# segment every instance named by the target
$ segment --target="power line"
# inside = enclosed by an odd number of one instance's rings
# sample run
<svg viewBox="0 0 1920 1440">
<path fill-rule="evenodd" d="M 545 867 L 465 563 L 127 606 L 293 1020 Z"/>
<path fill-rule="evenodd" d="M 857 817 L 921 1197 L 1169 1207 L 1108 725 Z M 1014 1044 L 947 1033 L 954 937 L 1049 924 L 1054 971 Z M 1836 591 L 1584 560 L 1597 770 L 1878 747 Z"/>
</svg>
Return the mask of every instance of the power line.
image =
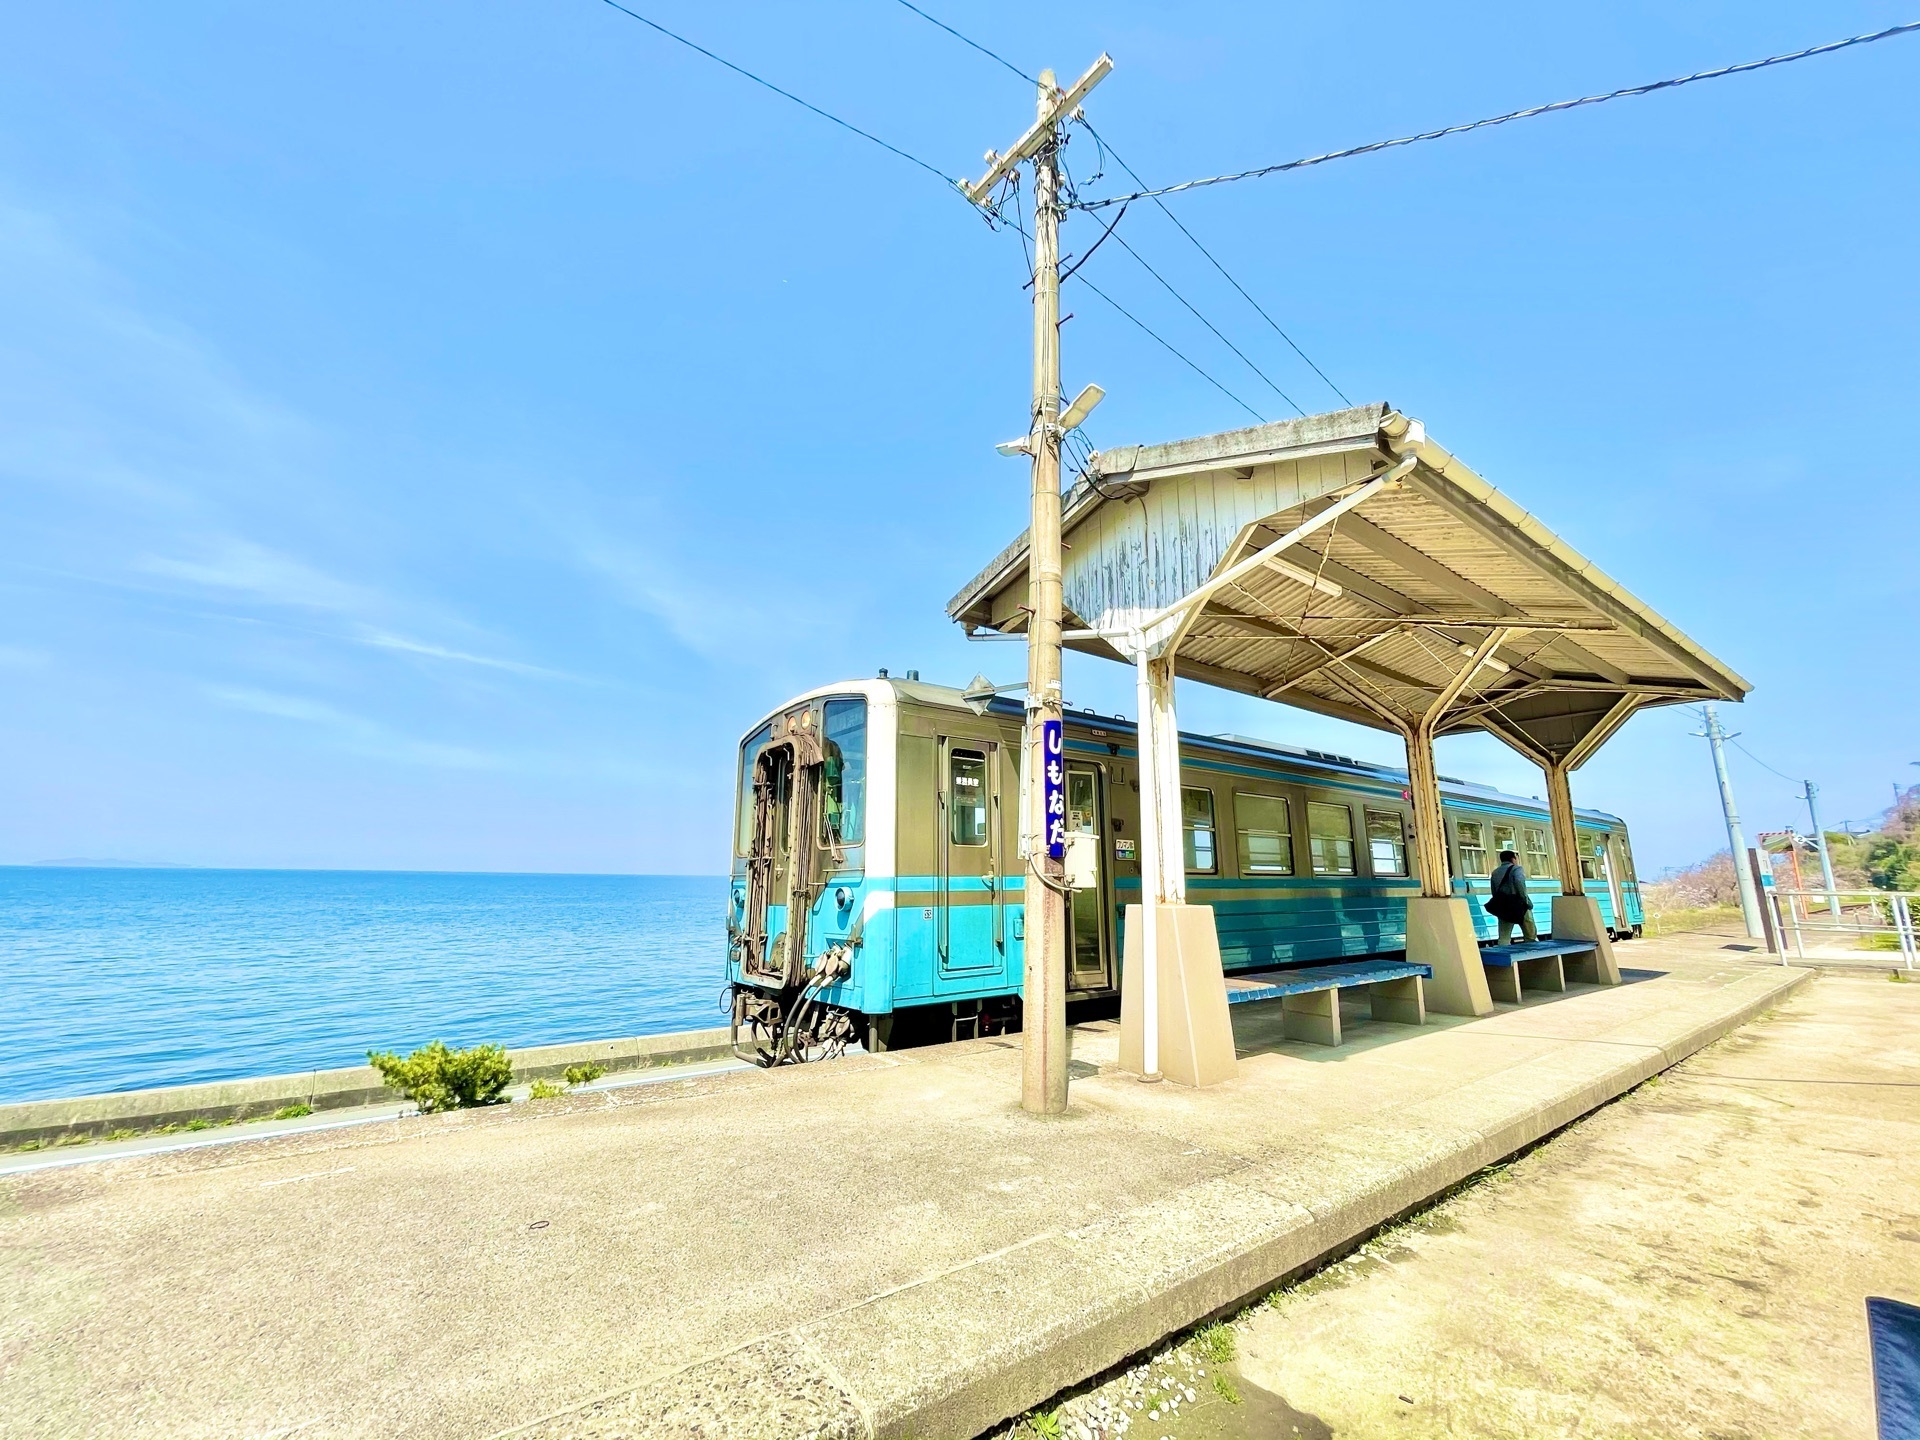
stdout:
<svg viewBox="0 0 1920 1440">
<path fill-rule="evenodd" d="M 1036 77 L 1029 75 L 998 54 L 968 37 L 907 0 L 899 0 L 900 4 L 922 18 L 1029 83 L 1037 86 L 1039 82 Z"/>
<path fill-rule="evenodd" d="M 1078 262 L 1061 276 L 1062 282 L 1072 277 L 1108 237 L 1115 238 L 1141 266 L 1291 407 L 1304 416 L 1307 412 L 1125 240 L 1117 234 L 1117 219 Z M 1164 205 L 1155 200 L 1161 210 L 1282 337 L 1343 399 L 1347 398 L 1264 311 L 1221 264 Z M 1176 348 L 1082 276 L 1087 287 L 1231 399 L 1264 422 L 1264 417 Z M 1010 61 L 907 0 L 897 0 L 906 9 L 1022 79 L 1037 85 L 1038 81 Z M 1113 149 L 1082 116 L 1079 121 L 1104 151 Z M 1115 151 L 1114 158 L 1139 185 L 1145 184 Z M 1016 223 L 1013 228 L 1026 234 Z"/>
<path fill-rule="evenodd" d="M 1158 196 L 1150 196 L 1159 210 L 1200 252 L 1242 297 L 1343 402 L 1351 406 L 1353 402 L 1304 351 L 1224 266 L 1177 217 L 1174 213 Z M 1080 121 L 1104 151 L 1113 155 L 1114 159 L 1143 190 L 1146 184 L 1111 144 L 1082 116 Z"/>
<path fill-rule="evenodd" d="M 1266 423 L 1266 417 L 1249 405 L 1198 364 L 1083 276 L 1077 275 L 1077 265 L 1072 273 L 1073 277 L 1208 382 L 1262 423 Z M 1005 225 L 1021 236 L 1024 246 L 1033 239 L 1016 218 L 1001 215 L 996 217 L 997 224 Z"/>
<path fill-rule="evenodd" d="M 1349 406 L 1352 402 L 1302 349 L 1164 203 L 1155 198 L 1155 205 L 1314 372 Z M 1284 391 L 1133 249 L 1122 237 L 1119 241 L 1164 287 L 1246 363 L 1277 394 L 1303 416 L 1308 413 Z M 1004 57 L 907 0 L 897 0 L 905 8 L 1022 79 L 1037 84 L 1036 80 Z M 1082 114 L 1078 119 L 1102 150 L 1113 154 L 1114 159 L 1140 187 L 1146 184 Z M 1092 248 L 1097 248 L 1117 226 L 1117 220 Z M 1091 258 L 1092 249 L 1073 268 Z"/>
<path fill-rule="evenodd" d="M 1083 276 L 1077 276 L 1078 281 L 1216 388 L 1264 424 L 1266 418 L 1191 359 L 1100 289 L 1090 280 Z"/>
<path fill-rule="evenodd" d="M 1096 210 L 1129 201 L 1164 196 L 1208 186 L 1261 177 L 1458 134 L 1513 121 L 1668 89 L 1700 81 L 1726 77 L 1825 54 L 1918 31 L 1920 22 L 1911 22 L 1793 52 L 1580 98 L 1558 101 L 1475 121 L 1250 170 L 1192 180 L 1173 185 L 1092 201 L 1076 202 L 1079 209 Z"/>
<path fill-rule="evenodd" d="M 649 27 L 655 31 L 822 118 L 933 174 L 949 187 L 959 187 L 963 183 L 929 163 L 771 82 L 614 0 L 603 0 L 609 6 Z"/>
<path fill-rule="evenodd" d="M 1801 778 L 1785 774 L 1763 760 L 1733 737 L 1728 737 L 1729 741 L 1764 769 L 1784 780 L 1797 784 L 1805 783 Z"/>
<path fill-rule="evenodd" d="M 1129 244 L 1125 237 L 1114 233 L 1112 238 L 1123 248 L 1178 301 L 1288 404 L 1303 417 L 1308 413 L 1285 392 L 1253 361 L 1230 340 Z"/>
</svg>

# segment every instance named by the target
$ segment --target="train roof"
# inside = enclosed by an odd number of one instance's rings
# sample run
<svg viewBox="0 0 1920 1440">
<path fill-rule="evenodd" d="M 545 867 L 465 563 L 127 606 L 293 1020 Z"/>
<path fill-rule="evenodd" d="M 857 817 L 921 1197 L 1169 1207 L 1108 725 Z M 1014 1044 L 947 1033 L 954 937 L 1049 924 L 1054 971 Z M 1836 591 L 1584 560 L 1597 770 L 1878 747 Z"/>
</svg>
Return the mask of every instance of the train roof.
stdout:
<svg viewBox="0 0 1920 1440">
<path fill-rule="evenodd" d="M 1370 779 L 1397 788 L 1407 785 L 1407 771 L 1325 751 L 1229 733 L 1212 735 L 1182 730 L 1180 736 L 1182 747 L 1228 755 L 1238 754 L 1261 759 L 1280 759 L 1299 769 Z M 894 701 L 978 713 L 962 689 L 913 679 L 884 676 L 819 687 L 787 702 L 782 711 L 798 700 L 856 693 L 874 698 L 877 692 Z M 1478 782 L 1443 775 L 1439 777 L 1444 797 L 1460 802 L 1505 805 L 1546 815 L 1546 804 L 1543 798 L 1515 795 Z M 1069 723 L 1131 735 L 1136 731 L 1135 722 L 1123 716 L 1070 708 L 1064 713 Z M 1016 718 L 1024 716 L 1024 706 L 1017 700 L 997 696 L 985 703 L 986 712 Z M 1618 827 L 1625 823 L 1617 816 L 1594 809 L 1576 806 L 1576 816 Z"/>
</svg>

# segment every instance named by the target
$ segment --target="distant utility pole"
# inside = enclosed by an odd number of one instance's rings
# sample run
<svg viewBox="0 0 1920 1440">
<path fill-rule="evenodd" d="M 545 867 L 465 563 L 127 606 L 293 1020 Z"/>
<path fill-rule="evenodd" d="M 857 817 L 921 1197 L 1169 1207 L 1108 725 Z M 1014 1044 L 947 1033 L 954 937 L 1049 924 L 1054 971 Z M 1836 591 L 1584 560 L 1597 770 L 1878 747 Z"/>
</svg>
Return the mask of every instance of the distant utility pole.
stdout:
<svg viewBox="0 0 1920 1440">
<path fill-rule="evenodd" d="M 1695 733 L 1709 739 L 1719 786 L 1744 923 L 1749 938 L 1765 938 L 1759 899 L 1747 854 L 1747 846 L 1734 798 L 1724 753 L 1724 741 L 1728 738 L 1720 725 L 1715 704 L 1709 700 L 1703 707 L 1706 729 Z"/>
<path fill-rule="evenodd" d="M 1827 836 L 1819 817 L 1816 798 L 1819 788 L 1809 780 L 1803 782 L 1805 799 L 1809 812 L 1811 826 L 1821 865 L 1823 882 L 1827 897 L 1830 919 L 1837 921 L 1841 916 L 1834 874 L 1830 858 Z"/>
<path fill-rule="evenodd" d="M 1024 161 L 1034 163 L 1033 405 L 1025 448 L 1032 458 L 1029 575 L 1027 726 L 1024 741 L 1028 807 L 1022 819 L 1027 868 L 1024 893 L 1023 1109 L 1038 1113 L 1063 1113 L 1068 1103 L 1068 1052 L 1065 1021 L 1067 908 L 1064 861 L 1048 840 L 1044 740 L 1050 722 L 1056 735 L 1062 720 L 1061 400 L 1058 229 L 1064 208 L 1058 199 L 1058 154 L 1061 126 L 1113 66 L 1104 53 L 1070 89 L 1061 92 L 1050 69 L 1039 73 L 1036 120 L 1005 154 L 988 151 L 986 176 L 963 189 L 971 202 L 985 206 L 1000 183 Z"/>
</svg>

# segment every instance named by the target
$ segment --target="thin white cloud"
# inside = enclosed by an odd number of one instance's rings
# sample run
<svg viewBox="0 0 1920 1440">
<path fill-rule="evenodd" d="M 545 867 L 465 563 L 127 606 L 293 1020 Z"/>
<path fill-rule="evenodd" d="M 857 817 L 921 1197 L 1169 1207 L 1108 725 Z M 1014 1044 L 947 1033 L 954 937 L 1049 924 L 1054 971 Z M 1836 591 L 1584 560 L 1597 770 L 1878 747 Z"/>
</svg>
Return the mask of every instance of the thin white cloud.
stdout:
<svg viewBox="0 0 1920 1440">
<path fill-rule="evenodd" d="M 740 586 L 690 574 L 667 556 L 673 547 L 664 541 L 644 547 L 578 528 L 565 534 L 579 563 L 604 582 L 621 601 L 656 618 L 684 647 L 715 660 L 740 651 L 742 638 L 805 627 L 820 614 L 821 604 L 812 591 L 780 592 L 777 603 L 749 601 Z"/>
<path fill-rule="evenodd" d="M 466 664 L 542 678 L 570 679 L 580 678 L 554 669 L 501 658 L 465 652 L 387 632 L 368 629 L 354 637 L 361 644 L 450 662 Z"/>
<path fill-rule="evenodd" d="M 211 699 L 230 708 L 309 725 L 331 732 L 355 752 L 389 760 L 442 768 L 475 770 L 502 768 L 503 758 L 480 750 L 399 735 L 379 723 L 318 700 L 248 687 L 210 687 L 207 692 Z"/>
<path fill-rule="evenodd" d="M 206 553 L 198 560 L 148 554 L 134 563 L 138 572 L 204 589 L 230 592 L 272 605 L 349 615 L 362 612 L 376 601 L 372 592 L 337 579 L 297 559 L 237 537 L 223 537 L 206 547 Z"/>
<path fill-rule="evenodd" d="M 148 554 L 135 561 L 134 570 L 156 579 L 278 608 L 302 610 L 345 618 L 356 622 L 333 637 L 371 648 L 544 679 L 576 679 L 564 672 L 524 662 L 469 651 L 406 635 L 359 617 L 395 608 L 374 589 L 343 581 L 299 559 L 239 537 L 225 536 L 204 544 L 197 558 Z"/>
</svg>

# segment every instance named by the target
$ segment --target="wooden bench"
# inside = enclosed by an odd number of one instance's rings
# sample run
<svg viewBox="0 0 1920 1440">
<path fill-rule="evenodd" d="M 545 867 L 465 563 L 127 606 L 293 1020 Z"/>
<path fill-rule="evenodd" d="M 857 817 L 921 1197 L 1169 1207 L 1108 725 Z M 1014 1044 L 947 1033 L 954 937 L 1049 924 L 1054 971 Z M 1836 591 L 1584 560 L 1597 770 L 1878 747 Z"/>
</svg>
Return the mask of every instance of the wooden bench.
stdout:
<svg viewBox="0 0 1920 1440">
<path fill-rule="evenodd" d="M 1232 1004 L 1281 999 L 1283 1032 L 1287 1039 L 1337 1046 L 1342 1042 L 1338 991 L 1365 985 L 1369 990 L 1373 1020 L 1414 1025 L 1424 1025 L 1425 1015 L 1423 981 L 1433 973 L 1427 965 L 1389 960 L 1364 960 L 1251 973 L 1231 973 L 1226 976 L 1227 1000 Z"/>
<path fill-rule="evenodd" d="M 1563 993 L 1567 988 L 1565 961 L 1567 957 L 1593 955 L 1597 949 L 1593 942 L 1580 940 L 1540 940 L 1506 945 L 1484 945 L 1480 947 L 1480 957 L 1487 974 L 1489 990 L 1494 999 L 1516 1004 L 1522 1003 L 1523 989 Z"/>
</svg>

